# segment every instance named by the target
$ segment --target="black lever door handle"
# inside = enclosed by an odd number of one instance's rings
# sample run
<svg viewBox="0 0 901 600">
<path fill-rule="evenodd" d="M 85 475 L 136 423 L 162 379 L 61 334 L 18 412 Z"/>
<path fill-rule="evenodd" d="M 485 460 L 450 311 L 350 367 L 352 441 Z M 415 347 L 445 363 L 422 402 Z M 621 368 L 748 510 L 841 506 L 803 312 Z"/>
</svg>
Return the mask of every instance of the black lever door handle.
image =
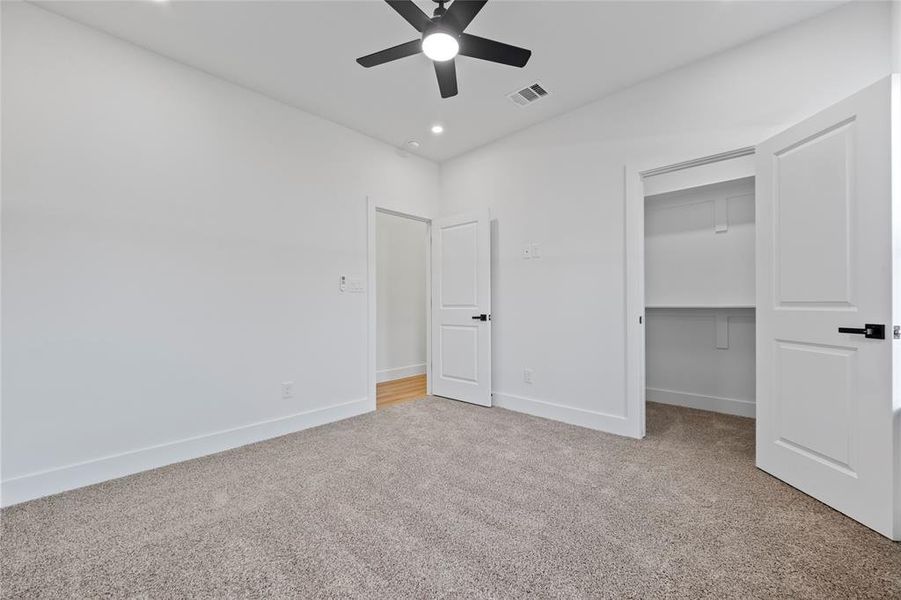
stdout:
<svg viewBox="0 0 901 600">
<path fill-rule="evenodd" d="M 857 334 L 866 335 L 866 329 L 864 328 L 839 327 L 838 330 L 840 333 Z"/>
<path fill-rule="evenodd" d="M 488 320 L 489 316 L 486 314 L 482 314 L 478 315 L 475 315 L 471 317 L 473 320 L 486 321 Z"/>
<path fill-rule="evenodd" d="M 885 324 L 865 324 L 865 328 L 841 327 L 838 328 L 838 332 L 842 333 L 863 335 L 869 339 L 885 339 Z"/>
</svg>

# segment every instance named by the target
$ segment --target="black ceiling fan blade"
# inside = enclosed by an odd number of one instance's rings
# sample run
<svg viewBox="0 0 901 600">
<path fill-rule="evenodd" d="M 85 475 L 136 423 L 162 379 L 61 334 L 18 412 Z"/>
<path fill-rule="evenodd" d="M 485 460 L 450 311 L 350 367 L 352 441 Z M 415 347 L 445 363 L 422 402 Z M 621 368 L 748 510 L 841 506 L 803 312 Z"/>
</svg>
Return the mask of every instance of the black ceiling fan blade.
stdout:
<svg viewBox="0 0 901 600">
<path fill-rule="evenodd" d="M 458 31 L 461 32 L 466 28 L 487 2 L 487 0 L 455 0 L 447 10 L 442 19 L 448 19 L 456 25 Z"/>
<path fill-rule="evenodd" d="M 421 32 L 431 24 L 431 18 L 425 13 L 411 0 L 385 0 L 389 6 L 390 6 L 415 28 Z"/>
<path fill-rule="evenodd" d="M 526 66 L 532 51 L 481 37 L 463 33 L 460 37 L 460 45 L 459 54 L 465 56 L 518 67 Z"/>
<path fill-rule="evenodd" d="M 402 58 L 416 54 L 421 52 L 421 40 L 418 39 L 358 58 L 357 61 L 362 66 L 367 68 L 379 65 Z"/>
<path fill-rule="evenodd" d="M 439 86 L 440 93 L 442 98 L 448 98 L 457 95 L 458 92 L 455 65 L 455 61 L 452 59 L 447 61 L 434 61 L 435 70 Z"/>
</svg>

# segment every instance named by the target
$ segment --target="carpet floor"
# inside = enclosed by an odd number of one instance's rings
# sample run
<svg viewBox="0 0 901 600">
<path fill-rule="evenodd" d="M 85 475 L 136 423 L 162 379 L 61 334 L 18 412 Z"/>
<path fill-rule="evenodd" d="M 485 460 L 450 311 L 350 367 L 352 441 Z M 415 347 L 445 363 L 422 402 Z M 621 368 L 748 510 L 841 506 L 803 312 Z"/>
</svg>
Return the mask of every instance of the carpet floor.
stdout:
<svg viewBox="0 0 901 600">
<path fill-rule="evenodd" d="M 431 397 L 284 437 L 3 509 L 0 546 L 2 598 L 60 597 L 215 598 L 277 597 L 316 598 L 901 598 L 901 547 L 753 467 L 754 429 L 750 419 L 653 404 L 648 405 L 648 437 L 640 442 L 499 409 L 486 409 Z"/>
</svg>

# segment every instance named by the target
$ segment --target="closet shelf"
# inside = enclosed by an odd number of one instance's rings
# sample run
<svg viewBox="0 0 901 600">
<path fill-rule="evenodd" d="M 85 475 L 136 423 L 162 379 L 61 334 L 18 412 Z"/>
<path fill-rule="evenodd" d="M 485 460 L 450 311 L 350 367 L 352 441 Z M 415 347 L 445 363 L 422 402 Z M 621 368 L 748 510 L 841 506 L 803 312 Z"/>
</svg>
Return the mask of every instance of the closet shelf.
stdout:
<svg viewBox="0 0 901 600">
<path fill-rule="evenodd" d="M 756 305 L 752 304 L 648 304 L 645 309 L 754 309 Z"/>
</svg>

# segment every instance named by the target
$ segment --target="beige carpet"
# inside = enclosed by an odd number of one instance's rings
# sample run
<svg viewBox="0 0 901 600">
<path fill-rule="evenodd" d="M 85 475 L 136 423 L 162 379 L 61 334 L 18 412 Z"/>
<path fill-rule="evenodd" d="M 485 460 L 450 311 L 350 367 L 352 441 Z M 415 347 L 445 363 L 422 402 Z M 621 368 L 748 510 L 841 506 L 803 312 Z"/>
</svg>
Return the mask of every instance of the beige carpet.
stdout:
<svg viewBox="0 0 901 600">
<path fill-rule="evenodd" d="M 649 438 L 639 442 L 498 409 L 485 409 L 440 399 L 427 399 L 262 443 L 9 508 L 2 512 L 2 598 L 45 597 L 235 598 L 240 597 L 353 598 L 857 598 L 866 597 L 901 598 L 901 548 L 753 467 L 753 421 L 678 408 L 649 405 Z"/>
</svg>

